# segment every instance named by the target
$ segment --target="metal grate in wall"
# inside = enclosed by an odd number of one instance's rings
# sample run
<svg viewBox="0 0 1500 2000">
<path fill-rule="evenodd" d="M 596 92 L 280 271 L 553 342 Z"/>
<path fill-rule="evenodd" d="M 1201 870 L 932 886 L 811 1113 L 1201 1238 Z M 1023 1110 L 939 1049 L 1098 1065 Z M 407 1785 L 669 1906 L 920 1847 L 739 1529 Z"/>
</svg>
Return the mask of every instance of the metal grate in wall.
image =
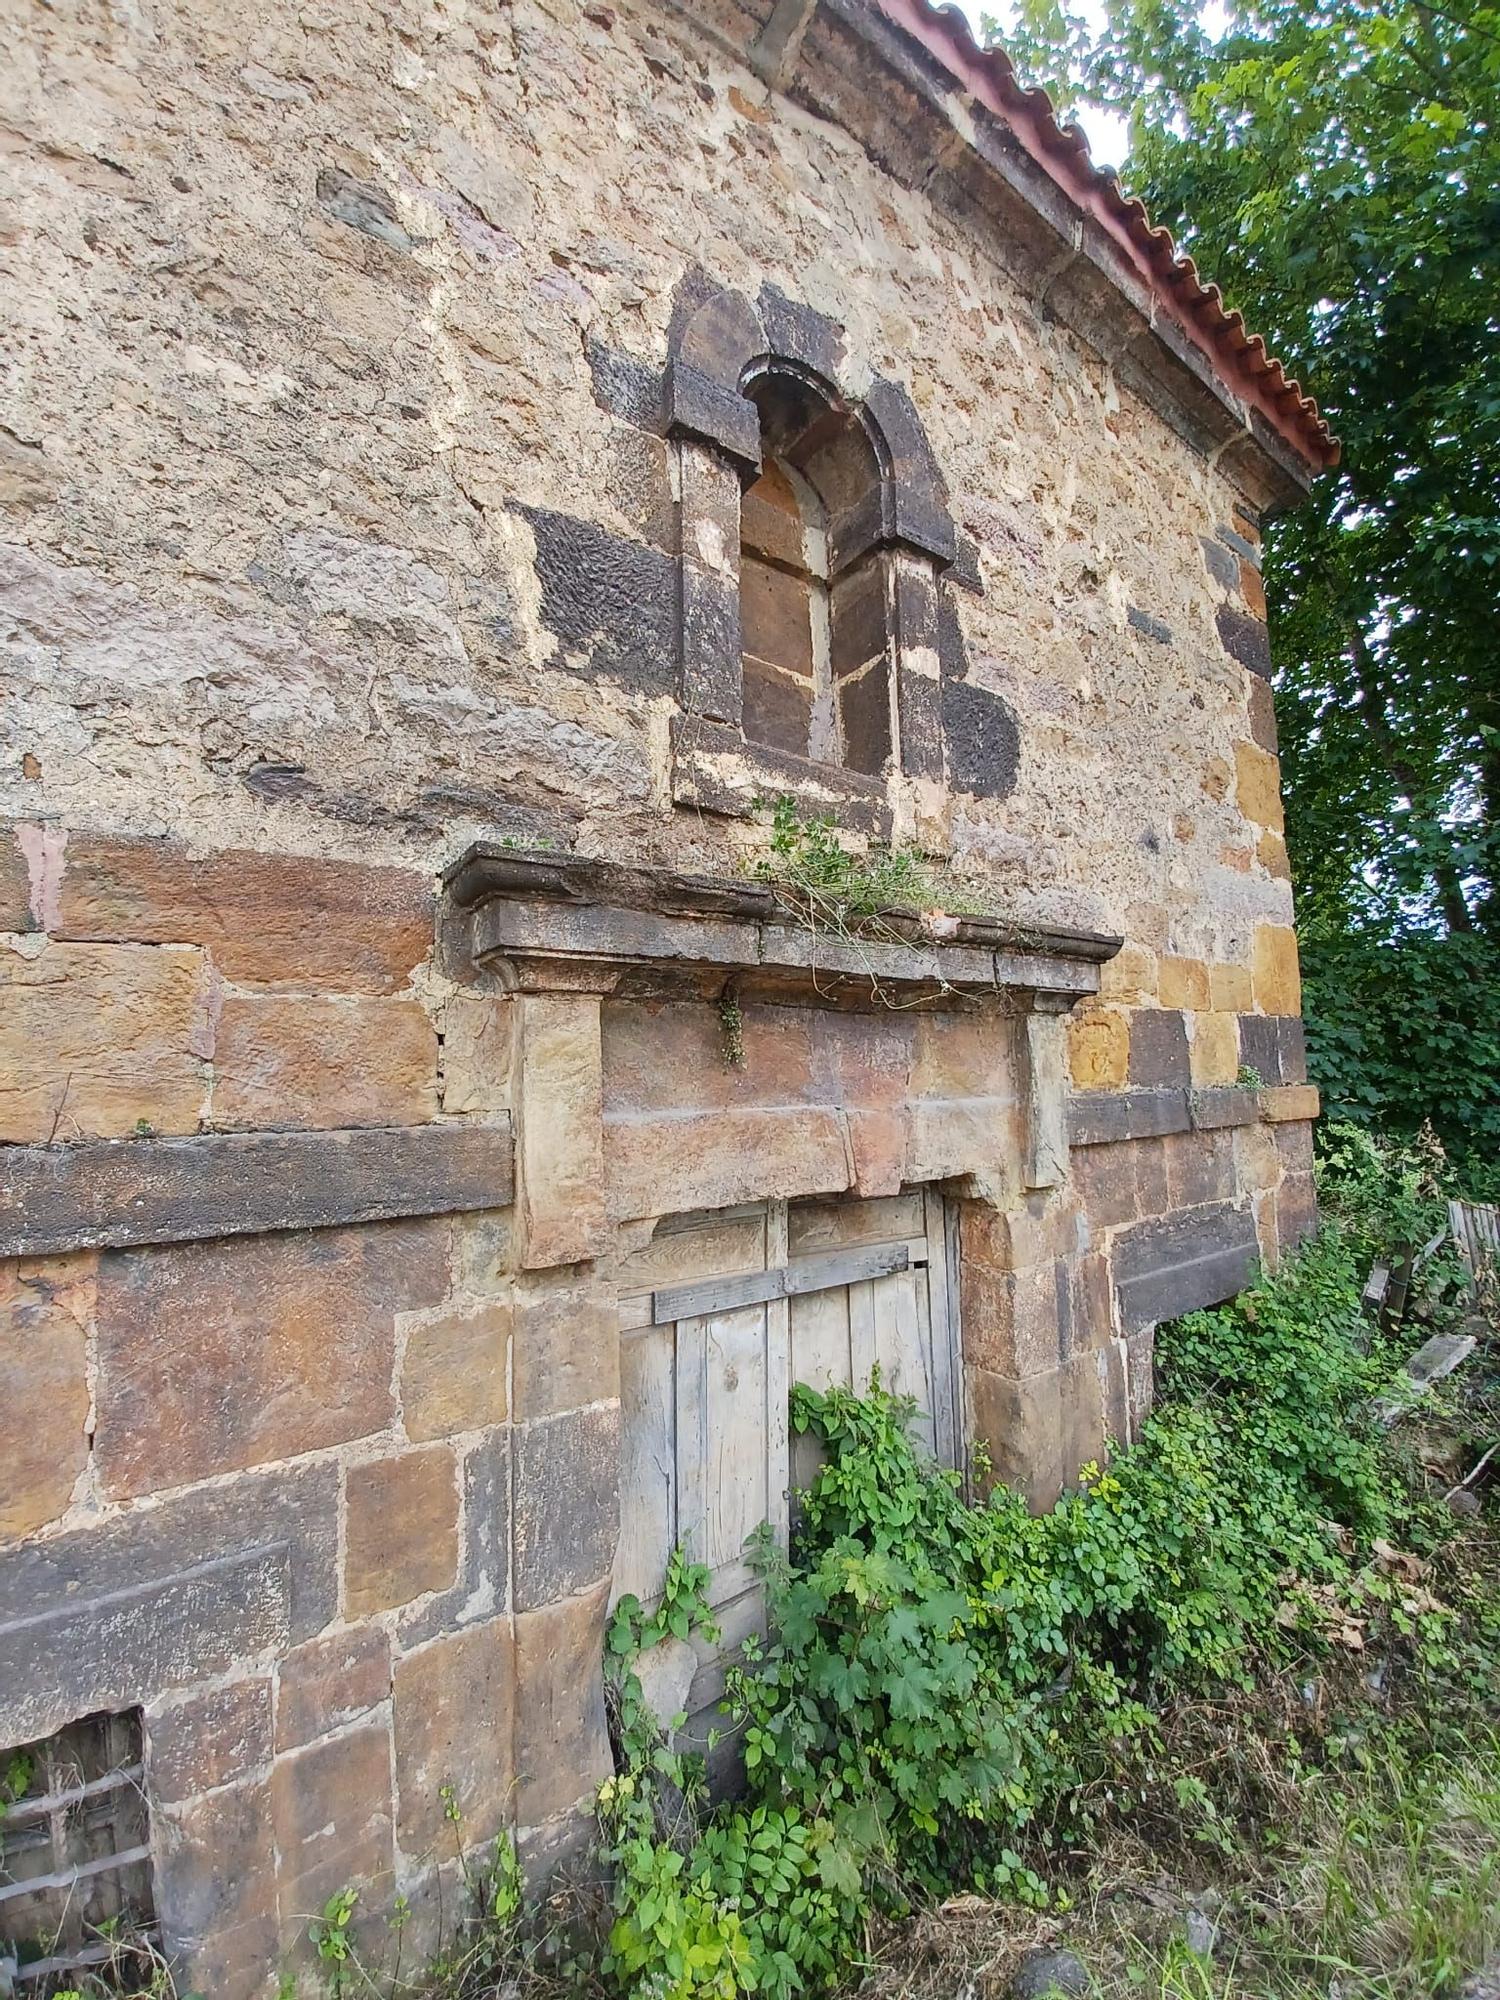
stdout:
<svg viewBox="0 0 1500 2000">
<path fill-rule="evenodd" d="M 18 2000 L 35 2000 L 90 1970 L 98 1976 L 121 1970 L 155 1939 L 147 1803 L 143 1785 L 142 1721 L 139 1709 L 120 1714 L 99 1714 L 71 1724 L 46 1739 L 0 1755 L 0 1996 L 12 1989 Z"/>
</svg>

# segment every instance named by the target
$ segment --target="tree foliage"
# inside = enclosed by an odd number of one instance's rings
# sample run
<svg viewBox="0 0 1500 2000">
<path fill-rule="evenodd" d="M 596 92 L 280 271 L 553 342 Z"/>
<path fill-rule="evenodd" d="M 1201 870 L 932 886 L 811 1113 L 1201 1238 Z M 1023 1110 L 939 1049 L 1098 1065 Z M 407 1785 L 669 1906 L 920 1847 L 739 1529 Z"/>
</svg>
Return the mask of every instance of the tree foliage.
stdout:
<svg viewBox="0 0 1500 2000">
<path fill-rule="evenodd" d="M 1483 0 L 1231 0 L 1221 32 L 1210 32 L 1200 0 L 1111 0 L 1096 30 L 1059 0 L 1021 0 L 1001 29 L 1015 59 L 1068 103 L 1091 102 L 1131 113 L 1130 184 L 1316 396 L 1344 445 L 1341 469 L 1320 480 L 1308 505 L 1271 523 L 1265 552 L 1291 849 L 1308 983 L 1310 1036 L 1319 1077 L 1338 1109 L 1411 1127 L 1430 1114 L 1452 1147 L 1493 1151 L 1500 1126 L 1500 454 L 1500 8 Z"/>
</svg>

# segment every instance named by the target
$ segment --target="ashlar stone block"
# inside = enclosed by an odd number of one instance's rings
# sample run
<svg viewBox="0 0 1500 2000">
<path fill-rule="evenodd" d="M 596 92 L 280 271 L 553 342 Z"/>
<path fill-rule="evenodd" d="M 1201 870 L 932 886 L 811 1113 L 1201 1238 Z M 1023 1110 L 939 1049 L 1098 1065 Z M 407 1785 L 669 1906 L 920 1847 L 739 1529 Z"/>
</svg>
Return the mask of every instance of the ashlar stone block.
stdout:
<svg viewBox="0 0 1500 2000">
<path fill-rule="evenodd" d="M 50 944 L 34 957 L 0 949 L 0 1141 L 44 1144 L 84 1137 L 124 1137 L 144 1128 L 161 1133 L 196 1132 L 207 1097 L 205 1074 L 206 968 L 201 951 L 144 945 Z"/>
<path fill-rule="evenodd" d="M 346 1615 L 354 1618 L 393 1608 L 428 1592 L 446 1589 L 455 1581 L 458 1562 L 458 1483 L 454 1453 L 445 1445 L 432 1445 L 349 1467 L 346 1476 L 344 1600 Z"/>
<path fill-rule="evenodd" d="M 3 1468 L 0 1472 L 0 1541 L 20 1538 L 60 1517 L 69 1506 L 77 1480 L 88 1463 L 87 1421 L 89 1409 L 85 1326 L 45 1282 L 27 1282 L 14 1266 L 0 1270 L 0 1411 L 4 1412 Z"/>
<path fill-rule="evenodd" d="M 283 1460 L 383 1430 L 392 1420 L 391 1378 L 395 1311 L 435 1302 L 447 1286 L 447 1228 L 440 1219 L 256 1236 L 104 1254 L 99 1268 L 96 1468 L 111 1497 L 132 1497 L 253 1465 Z"/>
<path fill-rule="evenodd" d="M 521 1826 L 537 1827 L 589 1797 L 613 1768 L 604 1708 L 601 1660 L 609 1584 L 601 1584 L 592 1590 L 526 1613 L 516 1620 L 516 1741 L 517 1813 Z"/>
<path fill-rule="evenodd" d="M 402 1411 L 407 1435 L 415 1441 L 429 1441 L 503 1423 L 508 1415 L 508 1376 L 513 1310 L 508 1301 L 488 1300 L 414 1320 L 407 1325 L 400 1375 Z"/>
<path fill-rule="evenodd" d="M 1301 988 L 1296 936 L 1290 927 L 1262 924 L 1255 926 L 1252 949 L 1252 974 L 1255 1005 L 1260 1012 L 1272 1015 L 1298 1015 L 1301 1010 Z"/>
<path fill-rule="evenodd" d="M 450 1852 L 455 1833 L 441 1792 L 450 1785 L 461 1820 L 460 1840 L 466 1848 L 492 1838 L 512 1817 L 515 1643 L 506 1619 L 493 1619 L 460 1632 L 445 1635 L 396 1661 L 394 1679 L 394 1726 L 400 1846 L 411 1858 Z M 537 1669 L 548 1680 L 563 1671 L 562 1661 L 546 1660 Z"/>
<path fill-rule="evenodd" d="M 518 1087 L 515 1099 L 518 1244 L 522 1267 L 530 1269 L 586 1261 L 604 1249 L 607 1231 L 602 1150 L 603 1087 L 599 997 L 588 993 L 525 994 L 518 998 Z"/>
</svg>

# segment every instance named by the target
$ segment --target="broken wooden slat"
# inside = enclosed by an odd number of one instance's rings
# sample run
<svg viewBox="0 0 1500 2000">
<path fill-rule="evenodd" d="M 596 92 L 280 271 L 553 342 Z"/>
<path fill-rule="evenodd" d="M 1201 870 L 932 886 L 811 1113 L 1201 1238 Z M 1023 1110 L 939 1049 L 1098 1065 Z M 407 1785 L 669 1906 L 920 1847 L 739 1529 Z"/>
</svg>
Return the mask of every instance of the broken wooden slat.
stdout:
<svg viewBox="0 0 1500 2000">
<path fill-rule="evenodd" d="M 1361 1304 L 1369 1316 L 1377 1319 L 1386 1297 L 1390 1279 L 1390 1267 L 1386 1262 L 1377 1260 L 1372 1267 L 1362 1293 Z"/>
<path fill-rule="evenodd" d="M 1467 1203 L 1455 1200 L 1448 1203 L 1450 1233 L 1473 1280 L 1484 1268 L 1500 1263 L 1500 1205 Z"/>
<path fill-rule="evenodd" d="M 1403 1371 L 1411 1386 L 1408 1397 L 1385 1395 L 1376 1400 L 1374 1410 L 1377 1420 L 1387 1428 L 1394 1424 L 1409 1406 L 1410 1398 L 1425 1391 L 1459 1367 L 1473 1352 L 1477 1343 L 1475 1335 L 1440 1334 L 1433 1336 L 1406 1361 Z"/>
</svg>

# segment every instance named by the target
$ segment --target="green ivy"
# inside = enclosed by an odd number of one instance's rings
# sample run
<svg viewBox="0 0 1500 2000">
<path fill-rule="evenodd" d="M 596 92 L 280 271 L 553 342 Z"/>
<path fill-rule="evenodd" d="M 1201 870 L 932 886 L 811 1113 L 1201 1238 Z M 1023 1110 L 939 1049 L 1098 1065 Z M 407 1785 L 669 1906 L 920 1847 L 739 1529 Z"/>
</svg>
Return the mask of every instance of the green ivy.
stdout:
<svg viewBox="0 0 1500 2000">
<path fill-rule="evenodd" d="M 1396 1634 L 1437 1656 L 1447 1643 L 1447 1615 L 1385 1573 L 1368 1554 L 1412 1527 L 1410 1508 L 1367 1409 L 1393 1367 L 1360 1313 L 1359 1239 L 1330 1227 L 1282 1275 L 1159 1333 L 1161 1402 L 1138 1443 L 1039 1518 L 1003 1487 L 979 1505 L 912 1440 L 912 1404 L 883 1390 L 794 1390 L 791 1421 L 824 1450 L 787 1554 L 763 1531 L 755 1553 L 767 1583 L 771 1637 L 730 1674 L 727 1701 L 744 1759 L 745 1797 L 709 1811 L 700 1768 L 675 1753 L 641 1704 L 632 1664 L 640 1646 L 704 1629 L 706 1572 L 675 1555 L 662 1607 L 649 1619 L 627 1598 L 609 1641 L 623 1768 L 600 1797 L 617 1887 L 609 1972 L 622 1994 L 668 2000 L 822 1991 L 836 1979 L 872 1910 L 972 1886 L 1043 1905 L 1048 1846 L 1083 1834 L 1092 1799 L 1151 1755 L 1156 1707 L 1171 1694 L 1250 1680 L 1252 1669 L 1316 1650 L 1339 1620 L 1385 1617 Z M 1387 1205 L 1403 1196 L 1390 1160 L 1367 1165 Z"/>
</svg>

